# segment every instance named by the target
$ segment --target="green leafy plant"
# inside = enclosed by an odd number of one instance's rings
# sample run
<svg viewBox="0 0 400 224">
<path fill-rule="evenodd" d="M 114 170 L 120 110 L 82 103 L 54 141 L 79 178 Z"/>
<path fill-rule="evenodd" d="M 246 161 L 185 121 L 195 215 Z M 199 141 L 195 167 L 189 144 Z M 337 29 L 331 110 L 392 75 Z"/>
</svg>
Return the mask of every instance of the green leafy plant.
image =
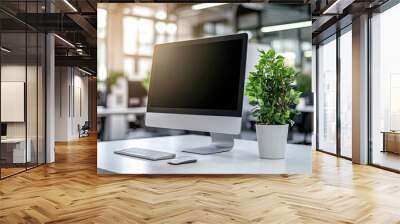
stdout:
<svg viewBox="0 0 400 224">
<path fill-rule="evenodd" d="M 296 106 L 298 103 L 301 92 L 295 90 L 293 83 L 295 82 L 297 74 L 293 68 L 289 67 L 284 64 L 284 57 L 277 55 L 273 49 L 266 52 L 259 50 L 260 54 L 260 58 L 258 63 L 255 67 L 255 71 L 250 72 L 245 88 L 245 95 L 248 97 L 250 105 L 255 106 L 255 107 L 252 111 L 253 116 L 255 117 L 258 124 L 267 125 L 281 125 L 288 124 L 293 125 L 294 122 L 290 119 L 292 114 L 296 113 Z"/>
<path fill-rule="evenodd" d="M 147 72 L 146 76 L 141 83 L 143 87 L 147 90 L 147 92 L 149 91 L 150 79 L 150 72 Z"/>
<path fill-rule="evenodd" d="M 311 75 L 305 74 L 303 74 L 299 73 L 296 78 L 296 82 L 297 90 L 303 93 L 310 92 L 311 92 L 311 85 L 312 81 L 311 79 Z"/>
<path fill-rule="evenodd" d="M 116 84 L 119 78 L 125 78 L 125 77 L 124 73 L 120 72 L 112 71 L 110 73 L 109 71 L 106 82 L 107 86 L 107 93 L 111 93 L 112 89 Z"/>
</svg>

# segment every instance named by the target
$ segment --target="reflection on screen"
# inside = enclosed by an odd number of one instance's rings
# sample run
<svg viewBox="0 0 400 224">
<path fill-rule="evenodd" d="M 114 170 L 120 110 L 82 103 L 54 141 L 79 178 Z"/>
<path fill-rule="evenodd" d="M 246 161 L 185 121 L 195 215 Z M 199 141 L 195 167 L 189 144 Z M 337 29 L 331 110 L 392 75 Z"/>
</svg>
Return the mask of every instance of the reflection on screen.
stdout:
<svg viewBox="0 0 400 224">
<path fill-rule="evenodd" d="M 200 43 L 182 46 L 162 45 L 158 46 L 155 50 L 153 61 L 149 95 L 149 106 L 155 108 L 170 108 L 216 110 L 237 110 L 238 103 L 241 68 L 241 63 L 243 47 L 243 40 L 228 40 L 224 41 L 211 43 Z"/>
</svg>

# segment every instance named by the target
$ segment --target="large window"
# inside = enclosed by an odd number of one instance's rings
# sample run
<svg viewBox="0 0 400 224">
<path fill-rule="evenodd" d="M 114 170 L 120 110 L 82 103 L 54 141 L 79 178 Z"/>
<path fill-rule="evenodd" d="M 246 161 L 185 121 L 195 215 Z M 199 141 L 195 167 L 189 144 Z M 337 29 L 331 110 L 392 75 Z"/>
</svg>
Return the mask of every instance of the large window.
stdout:
<svg viewBox="0 0 400 224">
<path fill-rule="evenodd" d="M 123 71 L 129 80 L 142 80 L 148 76 L 151 68 L 151 59 L 153 52 L 153 48 L 154 44 L 172 41 L 176 39 L 177 26 L 174 20 L 170 18 L 164 9 L 140 6 L 135 6 L 124 13 L 122 21 L 123 39 L 123 51 L 124 55 L 123 66 Z"/>
<path fill-rule="evenodd" d="M 104 9 L 99 8 L 97 11 L 97 47 L 98 55 L 97 53 L 98 67 L 99 71 L 98 72 L 98 77 L 99 81 L 105 81 L 107 76 L 106 57 L 105 58 L 106 52 L 106 37 L 107 17 L 107 11 Z"/>
<path fill-rule="evenodd" d="M 400 50 L 400 32 L 396 28 L 400 19 L 400 4 L 399 4 L 379 14 L 374 15 L 371 20 L 372 41 L 371 46 L 371 65 L 372 69 L 371 74 L 370 120 L 371 120 L 370 130 L 372 143 L 371 160 L 373 164 L 397 170 L 400 170 L 400 72 L 399 54 Z"/>
<path fill-rule="evenodd" d="M 334 154 L 346 158 L 352 158 L 352 66 L 352 26 L 348 25 L 334 35 L 323 41 L 319 44 L 317 58 L 318 74 L 317 111 L 318 111 L 317 118 L 318 125 L 317 134 L 317 148 L 322 151 Z"/>
<path fill-rule="evenodd" d="M 352 157 L 352 38 L 351 25 L 345 29 L 340 37 L 340 102 L 340 151 L 342 156 L 350 158 Z"/>
<path fill-rule="evenodd" d="M 336 75 L 336 41 L 335 37 L 333 37 L 325 43 L 321 44 L 318 49 L 318 112 L 317 116 L 318 122 L 318 149 L 332 153 L 336 153 L 337 144 L 336 137 L 337 130 L 336 119 Z"/>
</svg>

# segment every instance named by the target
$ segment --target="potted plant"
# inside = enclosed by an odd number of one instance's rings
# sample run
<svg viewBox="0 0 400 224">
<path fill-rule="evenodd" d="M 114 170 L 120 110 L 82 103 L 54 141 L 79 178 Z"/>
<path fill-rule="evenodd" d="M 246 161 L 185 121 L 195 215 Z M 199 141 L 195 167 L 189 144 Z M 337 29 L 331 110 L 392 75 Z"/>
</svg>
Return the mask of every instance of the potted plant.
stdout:
<svg viewBox="0 0 400 224">
<path fill-rule="evenodd" d="M 295 90 L 294 83 L 296 79 L 296 73 L 293 68 L 289 67 L 284 64 L 284 57 L 277 55 L 273 49 L 266 52 L 259 50 L 260 54 L 260 58 L 258 63 L 255 67 L 255 71 L 250 72 L 245 88 L 245 95 L 248 97 L 250 105 L 254 106 L 252 113 L 256 120 L 256 129 L 260 158 L 275 159 L 285 158 L 288 129 L 288 125 L 293 125 L 294 122 L 291 119 L 291 115 L 295 113 L 301 92 Z"/>
<path fill-rule="evenodd" d="M 109 72 L 106 82 L 106 90 L 109 95 L 111 93 L 113 88 L 116 86 L 119 79 L 125 79 L 125 77 L 124 73 L 115 71 L 110 71 L 112 72 Z"/>
</svg>

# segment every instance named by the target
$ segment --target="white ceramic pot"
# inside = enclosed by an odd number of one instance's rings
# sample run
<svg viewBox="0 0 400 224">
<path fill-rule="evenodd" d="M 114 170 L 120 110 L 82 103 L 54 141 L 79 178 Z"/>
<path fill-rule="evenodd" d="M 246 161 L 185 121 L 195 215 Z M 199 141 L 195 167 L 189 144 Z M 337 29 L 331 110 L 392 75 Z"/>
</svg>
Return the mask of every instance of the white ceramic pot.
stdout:
<svg viewBox="0 0 400 224">
<path fill-rule="evenodd" d="M 281 159 L 285 158 L 288 132 L 288 125 L 260 125 L 256 124 L 256 131 L 260 158 L 269 159 Z"/>
</svg>

